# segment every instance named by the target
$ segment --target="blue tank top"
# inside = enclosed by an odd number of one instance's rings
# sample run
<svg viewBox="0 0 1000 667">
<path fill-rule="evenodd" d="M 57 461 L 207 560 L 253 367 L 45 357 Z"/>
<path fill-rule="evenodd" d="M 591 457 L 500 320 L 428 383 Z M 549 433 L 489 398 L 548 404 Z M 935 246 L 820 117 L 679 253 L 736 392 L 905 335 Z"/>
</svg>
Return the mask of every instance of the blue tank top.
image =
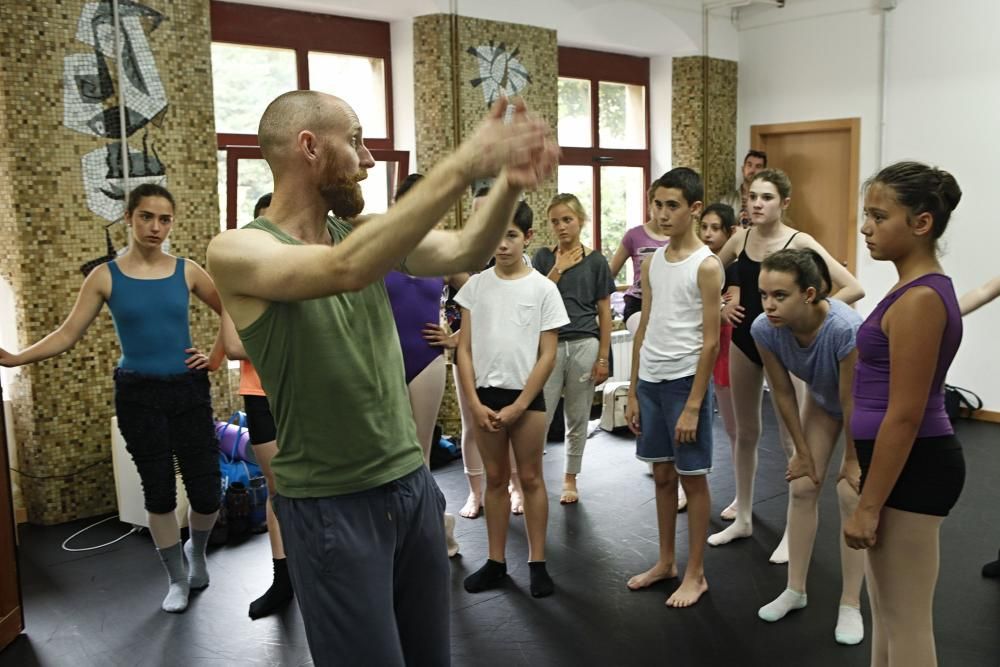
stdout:
<svg viewBox="0 0 1000 667">
<path fill-rule="evenodd" d="M 185 350 L 191 347 L 188 313 L 189 289 L 185 278 L 184 259 L 177 258 L 175 271 L 170 277 L 159 279 L 138 279 L 125 276 L 114 261 L 108 263 L 112 279 L 112 289 L 108 303 L 122 351 L 118 367 L 150 375 L 173 375 L 187 372 Z"/>
</svg>

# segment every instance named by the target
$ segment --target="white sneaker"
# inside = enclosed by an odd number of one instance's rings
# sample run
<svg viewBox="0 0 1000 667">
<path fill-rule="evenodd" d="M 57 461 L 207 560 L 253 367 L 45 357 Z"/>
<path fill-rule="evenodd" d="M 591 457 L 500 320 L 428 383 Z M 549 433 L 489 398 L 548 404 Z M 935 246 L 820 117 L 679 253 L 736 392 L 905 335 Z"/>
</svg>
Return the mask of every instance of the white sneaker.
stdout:
<svg viewBox="0 0 1000 667">
<path fill-rule="evenodd" d="M 677 511 L 680 512 L 685 510 L 687 506 L 687 499 L 682 485 L 678 482 L 678 496 Z"/>
<path fill-rule="evenodd" d="M 456 520 L 455 515 L 447 513 L 444 516 L 444 524 L 446 535 L 446 542 L 448 557 L 450 558 L 455 556 L 459 553 L 460 547 L 454 536 Z"/>
</svg>

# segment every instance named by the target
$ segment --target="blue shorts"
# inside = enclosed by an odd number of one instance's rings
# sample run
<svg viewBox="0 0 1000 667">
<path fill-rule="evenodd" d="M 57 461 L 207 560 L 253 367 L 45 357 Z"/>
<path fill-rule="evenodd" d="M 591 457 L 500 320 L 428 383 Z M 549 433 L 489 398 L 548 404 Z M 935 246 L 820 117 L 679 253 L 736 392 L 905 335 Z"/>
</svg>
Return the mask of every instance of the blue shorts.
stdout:
<svg viewBox="0 0 1000 667">
<path fill-rule="evenodd" d="M 694 380 L 694 375 L 671 381 L 651 382 L 640 380 L 637 389 L 642 434 L 637 440 L 636 455 L 639 460 L 656 463 L 673 462 L 678 473 L 682 475 L 702 475 L 711 472 L 713 442 L 712 419 L 713 391 L 710 383 L 700 409 L 695 442 L 675 444 L 674 437 L 677 422 L 688 399 Z"/>
</svg>

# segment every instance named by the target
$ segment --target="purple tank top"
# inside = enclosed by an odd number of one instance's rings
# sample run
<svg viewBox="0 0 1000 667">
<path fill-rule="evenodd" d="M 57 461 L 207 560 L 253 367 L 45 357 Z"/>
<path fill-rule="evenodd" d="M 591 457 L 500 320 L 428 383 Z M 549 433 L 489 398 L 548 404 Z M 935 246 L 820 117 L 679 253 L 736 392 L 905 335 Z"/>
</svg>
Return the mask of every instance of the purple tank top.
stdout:
<svg viewBox="0 0 1000 667">
<path fill-rule="evenodd" d="M 438 323 L 440 318 L 439 310 L 444 283 L 443 278 L 423 278 L 410 276 L 393 270 L 385 277 L 385 284 L 396 325 L 402 350 L 407 384 L 411 382 L 428 364 L 443 353 L 443 348 L 431 346 L 423 337 L 421 332 L 426 323 Z"/>
<path fill-rule="evenodd" d="M 862 324 L 857 335 L 858 358 L 853 386 L 854 405 L 851 426 L 853 437 L 860 440 L 874 440 L 887 410 L 889 397 L 890 360 L 889 341 L 881 327 L 881 321 L 886 311 L 910 288 L 924 286 L 934 289 L 943 301 L 947 317 L 929 397 L 917 437 L 932 437 L 954 434 L 953 429 L 945 410 L 943 386 L 947 372 L 958 350 L 963 332 L 960 309 L 951 279 L 943 274 L 934 273 L 922 276 L 902 286 L 885 297 Z"/>
</svg>

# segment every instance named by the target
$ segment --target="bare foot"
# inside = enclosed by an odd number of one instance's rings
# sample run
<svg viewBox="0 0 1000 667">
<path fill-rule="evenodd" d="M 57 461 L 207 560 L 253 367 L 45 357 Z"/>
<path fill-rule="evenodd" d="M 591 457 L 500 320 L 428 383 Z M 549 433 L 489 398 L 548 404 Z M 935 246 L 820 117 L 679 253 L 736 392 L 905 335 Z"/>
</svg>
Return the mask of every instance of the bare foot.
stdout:
<svg viewBox="0 0 1000 667">
<path fill-rule="evenodd" d="M 560 504 L 573 504 L 579 502 L 579 496 L 577 491 L 575 488 L 563 487 L 560 499 Z"/>
<path fill-rule="evenodd" d="M 707 581 L 703 575 L 696 577 L 685 577 L 680 586 L 667 600 L 665 604 L 670 607 L 679 608 L 689 607 L 695 604 L 708 589 Z"/>
<path fill-rule="evenodd" d="M 676 565 L 672 563 L 668 566 L 663 566 L 658 562 L 653 567 L 646 571 L 630 578 L 627 583 L 627 587 L 633 591 L 648 587 L 660 581 L 677 577 L 677 570 Z"/>
<path fill-rule="evenodd" d="M 720 518 L 727 521 L 731 521 L 735 519 L 737 514 L 737 502 L 735 498 L 732 503 L 727 507 L 720 512 Z"/>
<path fill-rule="evenodd" d="M 708 544 L 712 546 L 720 546 L 728 543 L 734 540 L 752 536 L 752 524 L 741 524 L 735 521 L 732 525 L 717 533 L 710 535 L 707 540 Z"/>
<path fill-rule="evenodd" d="M 516 490 L 511 490 L 510 495 L 511 512 L 515 515 L 522 515 L 524 511 L 523 504 L 524 506 L 523 498 L 520 492 Z"/>
<path fill-rule="evenodd" d="M 464 518 L 474 519 L 478 517 L 482 511 L 483 505 L 481 497 L 474 494 L 470 493 L 465 504 L 461 509 L 459 513 Z"/>
</svg>

